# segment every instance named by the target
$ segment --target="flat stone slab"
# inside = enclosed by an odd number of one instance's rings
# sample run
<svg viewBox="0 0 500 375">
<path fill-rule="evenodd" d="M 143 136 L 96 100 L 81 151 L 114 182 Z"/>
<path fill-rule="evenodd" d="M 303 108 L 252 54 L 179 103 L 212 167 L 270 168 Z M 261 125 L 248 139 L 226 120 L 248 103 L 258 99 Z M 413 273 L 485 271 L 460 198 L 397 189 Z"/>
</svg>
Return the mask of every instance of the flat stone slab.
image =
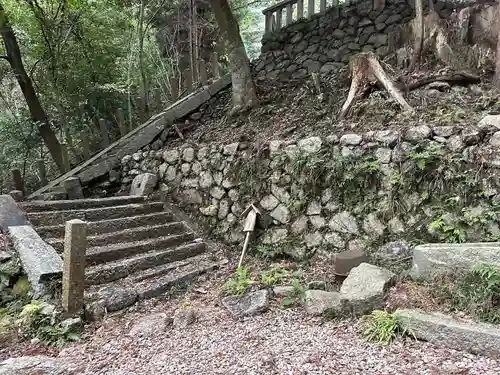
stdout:
<svg viewBox="0 0 500 375">
<path fill-rule="evenodd" d="M 38 291 L 39 285 L 56 278 L 61 278 L 63 270 L 63 263 L 61 258 L 54 248 L 42 240 L 36 231 L 29 225 L 21 226 L 9 226 L 8 231 L 14 248 L 19 255 L 23 268 L 26 273 L 34 291 Z"/>
<path fill-rule="evenodd" d="M 322 290 L 307 290 L 305 293 L 304 304 L 304 308 L 308 314 L 315 315 L 322 315 L 330 310 L 341 311 L 342 307 L 340 293 L 336 292 L 330 292 Z"/>
<path fill-rule="evenodd" d="M 26 356 L 24 357 L 10 358 L 0 363 L 0 375 L 65 375 L 72 373 L 66 364 L 56 358 L 44 356 Z"/>
<path fill-rule="evenodd" d="M 8 226 L 12 226 L 29 225 L 23 213 L 13 198 L 9 195 L 0 195 L 0 231 L 6 233 Z"/>
<path fill-rule="evenodd" d="M 238 296 L 228 296 L 222 299 L 222 303 L 229 311 L 232 315 L 238 318 L 256 315 L 263 312 L 267 310 L 269 303 L 269 291 L 265 289 L 257 291 L 248 293 L 240 297 Z"/>
<path fill-rule="evenodd" d="M 395 278 L 395 274 L 388 270 L 367 263 L 363 263 L 352 269 L 349 275 L 343 283 L 340 290 L 341 298 L 350 308 L 355 315 L 363 315 L 369 313 L 375 309 L 382 309 L 384 306 L 384 299 L 388 290 Z"/>
<path fill-rule="evenodd" d="M 397 310 L 396 313 L 403 327 L 410 329 L 416 338 L 441 346 L 457 350 L 471 352 L 469 353 L 491 356 L 496 356 L 500 355 L 500 329 L 496 326 L 490 324 L 459 321 L 449 316 L 438 313 L 426 313 L 416 310 Z"/>
<path fill-rule="evenodd" d="M 146 315 L 142 317 L 137 320 L 129 331 L 128 335 L 134 337 L 147 337 L 151 336 L 156 333 L 165 332 L 167 326 L 172 323 L 172 319 L 165 313 L 156 313 L 154 314 Z"/>
<path fill-rule="evenodd" d="M 500 243 L 477 243 L 447 244 L 428 244 L 416 246 L 413 252 L 413 264 L 411 272 L 412 277 L 423 278 L 431 276 L 435 273 L 446 271 L 453 271 L 459 269 L 472 269 L 476 264 L 487 263 L 493 265 L 500 266 Z"/>
</svg>

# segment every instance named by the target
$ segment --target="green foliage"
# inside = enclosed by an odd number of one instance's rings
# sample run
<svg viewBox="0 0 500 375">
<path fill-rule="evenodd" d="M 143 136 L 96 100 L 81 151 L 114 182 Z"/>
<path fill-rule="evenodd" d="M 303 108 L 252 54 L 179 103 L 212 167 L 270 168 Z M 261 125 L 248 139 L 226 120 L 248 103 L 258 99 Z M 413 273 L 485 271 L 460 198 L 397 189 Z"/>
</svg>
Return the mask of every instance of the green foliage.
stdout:
<svg viewBox="0 0 500 375">
<path fill-rule="evenodd" d="M 292 253 L 291 249 L 299 247 L 302 245 L 301 239 L 297 237 L 292 235 L 288 235 L 287 237 L 278 243 L 274 244 L 265 244 L 261 243 L 256 246 L 256 250 L 257 254 L 263 258 L 270 259 L 275 259 L 283 256 L 288 253 Z"/>
<path fill-rule="evenodd" d="M 452 275 L 437 276 L 436 282 L 429 286 L 429 290 L 432 296 L 445 303 L 450 305 L 455 311 L 462 311 L 477 318 L 481 321 L 497 324 L 500 324 L 500 268 L 489 264 L 476 265 L 471 271 L 465 273 Z"/>
<path fill-rule="evenodd" d="M 242 267 L 236 268 L 235 274 L 226 281 L 223 287 L 224 291 L 228 294 L 233 295 L 237 295 L 241 296 L 246 292 L 249 286 L 255 283 L 251 276 L 249 269 Z"/>
<path fill-rule="evenodd" d="M 304 286 L 302 278 L 300 274 L 295 273 L 291 281 L 292 288 L 292 293 L 284 298 L 281 303 L 284 308 L 292 307 L 300 303 L 305 303 L 305 295 L 306 287 Z"/>
<path fill-rule="evenodd" d="M 396 314 L 378 310 L 374 310 L 371 314 L 363 316 L 360 321 L 361 335 L 367 340 L 371 342 L 376 342 L 384 344 L 388 344 L 395 340 L 397 337 L 408 336 L 413 336 L 412 332 L 402 326 Z"/>
<path fill-rule="evenodd" d="M 271 286 L 284 283 L 289 276 L 289 272 L 285 269 L 279 266 L 272 266 L 269 270 L 262 272 L 260 276 L 262 285 L 263 284 L 266 286 Z"/>
</svg>

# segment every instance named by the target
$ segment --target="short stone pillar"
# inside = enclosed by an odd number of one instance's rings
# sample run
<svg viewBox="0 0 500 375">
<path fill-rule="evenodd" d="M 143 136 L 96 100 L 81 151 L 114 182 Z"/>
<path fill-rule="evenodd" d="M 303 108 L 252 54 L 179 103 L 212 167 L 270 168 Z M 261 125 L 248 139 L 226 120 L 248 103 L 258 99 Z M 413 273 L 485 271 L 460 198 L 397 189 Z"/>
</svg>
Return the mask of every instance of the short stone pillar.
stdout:
<svg viewBox="0 0 500 375">
<path fill-rule="evenodd" d="M 70 177 L 63 181 L 64 188 L 67 194 L 68 198 L 68 199 L 72 200 L 77 199 L 82 199 L 85 197 L 84 196 L 80 181 L 78 177 Z"/>
<path fill-rule="evenodd" d="M 62 298 L 62 304 L 65 311 L 70 314 L 75 314 L 80 312 L 84 305 L 85 273 L 85 261 L 87 245 L 87 223 L 78 219 L 74 219 L 66 222 L 65 230 L 64 249 L 64 262 L 63 275 Z"/>
</svg>

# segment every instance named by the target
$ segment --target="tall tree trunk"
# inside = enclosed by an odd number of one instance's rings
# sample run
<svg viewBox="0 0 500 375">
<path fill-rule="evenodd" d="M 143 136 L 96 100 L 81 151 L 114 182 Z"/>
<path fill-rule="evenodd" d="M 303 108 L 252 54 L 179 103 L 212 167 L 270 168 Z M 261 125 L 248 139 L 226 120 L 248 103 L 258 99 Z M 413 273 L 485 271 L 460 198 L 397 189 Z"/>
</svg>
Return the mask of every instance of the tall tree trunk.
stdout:
<svg viewBox="0 0 500 375">
<path fill-rule="evenodd" d="M 39 132 L 53 159 L 60 170 L 64 170 L 61 148 L 60 144 L 54 132 L 51 128 L 48 119 L 44 110 L 35 91 L 31 80 L 24 67 L 17 39 L 9 23 L 8 18 L 2 5 L 0 3 L 0 33 L 2 37 L 7 55 L 2 57 L 8 61 L 15 75 L 26 101 L 33 121 L 37 124 Z"/>
<path fill-rule="evenodd" d="M 250 63 L 240 34 L 239 26 L 234 16 L 227 0 L 210 0 L 211 5 L 221 33 L 221 37 L 225 44 L 226 50 L 228 54 L 232 77 L 232 93 L 233 107 L 230 113 L 242 112 L 258 105 L 258 100 L 254 84 L 252 79 Z"/>
<path fill-rule="evenodd" d="M 498 88 L 500 89 L 500 27 L 497 28 L 498 32 L 498 33 L 496 45 L 495 68 L 494 81 L 494 85 Z M 494 22 L 498 25 L 500 25 L 500 5 L 499 7 L 495 12 L 495 20 Z M 492 29 L 495 30 L 495 28 Z"/>
<path fill-rule="evenodd" d="M 415 69 L 419 65 L 421 61 L 422 53 L 424 38 L 424 30 L 423 9 L 423 5 L 422 0 L 415 0 L 415 4 L 416 16 L 414 20 L 413 26 L 414 36 L 415 41 L 413 54 L 412 59 L 410 65 L 411 70 Z"/>
</svg>

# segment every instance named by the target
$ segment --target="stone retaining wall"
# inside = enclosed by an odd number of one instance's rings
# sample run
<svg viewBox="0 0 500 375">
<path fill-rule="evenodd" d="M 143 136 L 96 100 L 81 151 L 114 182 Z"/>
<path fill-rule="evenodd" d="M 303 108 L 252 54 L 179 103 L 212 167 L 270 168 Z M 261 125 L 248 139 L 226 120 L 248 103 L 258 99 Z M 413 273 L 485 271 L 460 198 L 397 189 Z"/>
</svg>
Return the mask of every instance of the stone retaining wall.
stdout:
<svg viewBox="0 0 500 375">
<path fill-rule="evenodd" d="M 409 0 L 388 0 L 384 2 L 379 2 L 372 0 L 363 0 L 349 5 L 342 5 L 338 8 L 330 8 L 326 11 L 298 21 L 277 31 L 267 33 L 262 40 L 262 54 L 255 63 L 255 69 L 260 77 L 276 79 L 302 78 L 313 72 L 327 73 L 335 69 L 339 63 L 346 63 L 352 55 L 360 52 L 373 51 L 384 57 L 398 45 L 399 26 L 407 23 L 414 18 L 413 2 Z M 437 2 L 435 8 L 443 18 L 449 16 L 454 8 L 467 6 L 467 3 Z"/>
<path fill-rule="evenodd" d="M 265 214 L 260 224 L 268 229 L 258 231 L 258 248 L 264 252 L 288 253 L 298 258 L 316 250 L 340 251 L 349 248 L 381 249 L 389 258 L 408 256 L 408 243 L 415 241 L 486 241 L 500 238 L 500 230 L 496 222 L 499 216 L 500 184 L 495 175 L 500 163 L 498 156 L 500 133 L 494 121 L 482 121 L 480 125 L 461 129 L 453 126 L 431 128 L 423 124 L 403 131 L 387 130 L 356 134 L 332 135 L 324 139 L 313 137 L 296 141 L 275 141 L 259 146 L 242 143 L 233 143 L 225 146 L 209 145 L 191 145 L 165 150 L 154 150 L 149 147 L 122 159 L 122 189 L 127 191 L 134 176 L 144 172 L 158 173 L 162 191 L 199 217 L 214 234 L 231 243 L 240 245 L 243 239 L 241 214 L 250 202 L 258 201 Z"/>
</svg>

